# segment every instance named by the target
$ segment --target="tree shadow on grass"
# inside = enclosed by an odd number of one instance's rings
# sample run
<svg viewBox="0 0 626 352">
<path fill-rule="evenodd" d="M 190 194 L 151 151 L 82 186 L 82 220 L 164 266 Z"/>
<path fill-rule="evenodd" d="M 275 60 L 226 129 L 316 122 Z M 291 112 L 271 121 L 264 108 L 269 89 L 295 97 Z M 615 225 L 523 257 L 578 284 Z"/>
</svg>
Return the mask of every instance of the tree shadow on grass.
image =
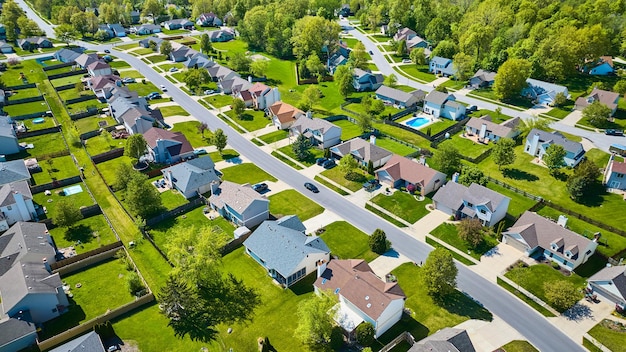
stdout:
<svg viewBox="0 0 626 352">
<path fill-rule="evenodd" d="M 379 346 L 381 347 L 385 345 L 390 342 L 398 336 L 405 331 L 410 332 L 413 337 L 417 340 L 421 340 L 429 335 L 430 330 L 425 326 L 411 316 L 407 314 L 403 314 L 400 321 L 395 324 L 387 331 L 376 340 L 383 345 Z"/>
<path fill-rule="evenodd" d="M 506 178 L 510 178 L 516 180 L 523 180 L 531 182 L 540 180 L 539 179 L 539 177 L 533 174 L 529 173 L 525 171 L 514 168 L 507 168 L 502 171 L 503 176 Z"/>
<path fill-rule="evenodd" d="M 449 312 L 461 316 L 468 317 L 471 319 L 475 319 L 487 321 L 492 321 L 493 317 L 491 313 L 479 303 L 469 296 L 457 290 L 450 294 L 435 300 L 436 304 L 445 309 Z"/>
<path fill-rule="evenodd" d="M 604 200 L 603 197 L 607 194 L 606 190 L 602 184 L 598 182 L 596 182 L 588 186 L 587 190 L 585 191 L 585 195 L 581 201 L 580 204 L 590 207 L 597 207 L 601 206 Z"/>
<path fill-rule="evenodd" d="M 64 234 L 64 239 L 71 242 L 75 242 L 79 241 L 82 243 L 88 243 L 92 241 L 94 237 L 93 236 L 93 230 L 90 226 L 82 225 L 75 226 L 66 230 Z"/>
</svg>

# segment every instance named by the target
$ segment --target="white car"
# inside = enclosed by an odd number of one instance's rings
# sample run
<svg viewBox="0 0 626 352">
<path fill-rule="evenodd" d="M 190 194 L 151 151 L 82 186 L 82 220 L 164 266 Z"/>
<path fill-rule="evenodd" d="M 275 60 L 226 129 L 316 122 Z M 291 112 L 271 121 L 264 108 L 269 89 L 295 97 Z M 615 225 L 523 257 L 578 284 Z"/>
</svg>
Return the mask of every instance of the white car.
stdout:
<svg viewBox="0 0 626 352">
<path fill-rule="evenodd" d="M 164 92 L 168 91 L 167 90 L 167 89 L 164 85 L 160 85 L 161 90 Z"/>
<path fill-rule="evenodd" d="M 176 72 L 179 70 L 175 67 L 171 67 L 169 70 L 169 72 Z"/>
</svg>

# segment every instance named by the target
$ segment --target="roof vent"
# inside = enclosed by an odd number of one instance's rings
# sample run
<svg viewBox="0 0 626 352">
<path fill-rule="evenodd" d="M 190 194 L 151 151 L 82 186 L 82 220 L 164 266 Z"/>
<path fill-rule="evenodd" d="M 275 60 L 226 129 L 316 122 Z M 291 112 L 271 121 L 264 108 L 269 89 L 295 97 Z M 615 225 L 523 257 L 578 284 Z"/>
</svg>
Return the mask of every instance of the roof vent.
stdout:
<svg viewBox="0 0 626 352">
<path fill-rule="evenodd" d="M 371 307 L 371 303 L 368 303 L 367 306 L 367 308 L 370 308 Z"/>
<path fill-rule="evenodd" d="M 369 296 L 365 296 L 365 299 L 366 301 L 369 300 Z"/>
</svg>

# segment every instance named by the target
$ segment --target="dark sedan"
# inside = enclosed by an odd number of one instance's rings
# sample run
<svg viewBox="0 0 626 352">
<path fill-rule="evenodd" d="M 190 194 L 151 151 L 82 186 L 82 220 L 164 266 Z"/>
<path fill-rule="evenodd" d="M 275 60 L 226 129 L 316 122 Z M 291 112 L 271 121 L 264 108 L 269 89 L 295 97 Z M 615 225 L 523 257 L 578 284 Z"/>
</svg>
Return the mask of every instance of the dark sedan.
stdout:
<svg viewBox="0 0 626 352">
<path fill-rule="evenodd" d="M 314 193 L 318 193 L 319 191 L 319 190 L 314 184 L 307 182 L 304 185 L 304 187 Z"/>
</svg>

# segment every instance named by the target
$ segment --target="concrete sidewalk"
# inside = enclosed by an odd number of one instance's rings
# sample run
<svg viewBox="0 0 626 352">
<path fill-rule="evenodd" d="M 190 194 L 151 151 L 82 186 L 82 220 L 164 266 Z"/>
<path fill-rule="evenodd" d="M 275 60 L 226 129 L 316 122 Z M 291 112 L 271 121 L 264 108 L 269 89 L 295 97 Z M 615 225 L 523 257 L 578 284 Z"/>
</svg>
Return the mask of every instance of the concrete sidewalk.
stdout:
<svg viewBox="0 0 626 352">
<path fill-rule="evenodd" d="M 327 225 L 337 221 L 343 221 L 343 219 L 333 212 L 326 209 L 323 213 L 318 215 L 303 222 L 306 228 L 306 233 L 314 233 L 318 229 L 325 227 Z"/>
<path fill-rule="evenodd" d="M 404 231 L 420 241 L 425 242 L 425 236 L 437 227 L 443 223 L 451 217 L 447 214 L 439 210 L 435 209 L 416 222 Z"/>
</svg>

